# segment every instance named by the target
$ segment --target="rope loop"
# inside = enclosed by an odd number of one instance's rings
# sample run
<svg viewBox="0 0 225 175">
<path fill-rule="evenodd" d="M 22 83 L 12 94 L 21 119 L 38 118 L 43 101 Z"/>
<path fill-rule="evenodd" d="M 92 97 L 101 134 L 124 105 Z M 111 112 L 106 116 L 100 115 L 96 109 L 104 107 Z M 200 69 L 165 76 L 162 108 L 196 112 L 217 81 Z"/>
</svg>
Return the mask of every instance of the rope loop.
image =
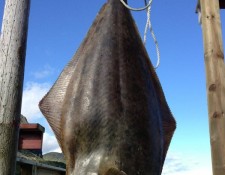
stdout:
<svg viewBox="0 0 225 175">
<path fill-rule="evenodd" d="M 124 0 L 120 0 L 123 5 L 130 10 L 135 11 L 142 11 L 147 9 L 151 6 L 152 2 L 152 0 L 150 0 L 148 4 L 144 7 L 140 8 L 135 8 L 131 7 L 124 2 Z"/>
<path fill-rule="evenodd" d="M 151 13 L 152 1 L 154 0 L 149 0 L 149 3 L 147 4 L 146 0 L 145 1 L 146 6 L 142 8 L 133 8 L 128 5 L 123 1 L 125 0 L 120 0 L 123 5 L 130 10 L 135 11 L 140 11 L 148 9 L 147 10 L 147 18 L 144 34 L 143 40 L 143 44 L 146 45 L 147 35 L 147 33 L 148 29 L 149 29 L 152 36 L 153 40 L 155 44 L 157 56 L 157 63 L 155 67 L 153 68 L 157 69 L 159 67 L 160 63 L 160 52 L 158 44 L 158 42 L 154 33 L 151 22 Z"/>
<path fill-rule="evenodd" d="M 151 6 L 149 6 L 149 8 L 147 10 L 147 20 L 144 33 L 143 41 L 144 45 L 146 45 L 147 37 L 147 33 L 148 29 L 149 29 L 152 36 L 153 40 L 155 44 L 157 56 L 157 63 L 155 67 L 153 68 L 157 69 L 159 67 L 160 63 L 160 52 L 157 39 L 156 38 L 155 34 L 152 27 L 151 20 Z"/>
</svg>

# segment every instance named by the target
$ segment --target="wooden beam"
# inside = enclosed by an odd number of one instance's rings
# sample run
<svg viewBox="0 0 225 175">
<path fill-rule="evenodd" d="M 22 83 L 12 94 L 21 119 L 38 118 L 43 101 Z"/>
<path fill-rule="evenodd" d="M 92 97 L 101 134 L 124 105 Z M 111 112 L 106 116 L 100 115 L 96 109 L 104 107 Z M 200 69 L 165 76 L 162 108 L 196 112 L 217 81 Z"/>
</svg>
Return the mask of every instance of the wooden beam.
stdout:
<svg viewBox="0 0 225 175">
<path fill-rule="evenodd" d="M 40 132 L 44 133 L 45 132 L 45 128 L 41 125 L 37 123 L 30 123 L 28 124 L 20 124 L 20 129 L 25 130 L 42 131 Z"/>
<path fill-rule="evenodd" d="M 207 81 L 208 108 L 209 121 L 210 129 L 210 133 L 211 151 L 212 159 L 213 175 L 220 175 L 225 174 L 225 76 L 224 53 L 222 41 L 222 33 L 221 26 L 220 11 L 219 0 L 200 0 L 200 6 L 204 44 L 204 49 L 205 65 Z"/>
<path fill-rule="evenodd" d="M 18 138 L 19 124 L 20 120 L 21 108 L 22 92 L 23 86 L 24 68 L 26 48 L 28 21 L 30 2 L 30 0 L 5 0 L 5 4 L 3 20 L 2 27 L 2 33 L 0 37 L 0 175 L 11 175 L 15 174 L 16 157 Z"/>
</svg>

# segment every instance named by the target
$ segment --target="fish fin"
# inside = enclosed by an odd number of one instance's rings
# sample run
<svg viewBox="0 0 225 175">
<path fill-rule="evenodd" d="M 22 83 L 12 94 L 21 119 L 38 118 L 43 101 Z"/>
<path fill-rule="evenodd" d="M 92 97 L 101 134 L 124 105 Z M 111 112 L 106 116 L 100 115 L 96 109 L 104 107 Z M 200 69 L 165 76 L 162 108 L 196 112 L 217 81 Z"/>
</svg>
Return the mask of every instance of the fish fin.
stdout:
<svg viewBox="0 0 225 175">
<path fill-rule="evenodd" d="M 163 154 L 163 163 L 164 163 L 167 153 L 168 149 L 172 139 L 174 132 L 176 128 L 176 122 L 173 116 L 168 107 L 165 107 L 168 109 L 163 109 L 163 120 L 162 122 L 164 135 L 164 139 Z"/>
<path fill-rule="evenodd" d="M 154 86 L 156 91 L 157 96 L 158 94 L 159 103 L 161 110 L 162 119 L 163 137 L 163 150 L 162 167 L 160 168 L 163 168 L 163 166 L 167 153 L 168 149 L 172 139 L 174 132 L 176 128 L 176 122 L 175 118 L 174 118 L 166 100 L 161 84 L 153 66 L 150 60 L 150 58 L 148 62 L 150 69 L 150 74 L 152 75 L 153 79 Z"/>
<path fill-rule="evenodd" d="M 54 132 L 58 141 L 61 147 L 61 131 L 60 127 L 61 119 L 61 115 L 62 105 L 66 94 L 66 90 L 73 72 L 73 65 L 76 64 L 77 57 L 74 58 L 66 67 L 61 74 L 58 79 L 50 90 L 43 98 L 39 103 L 39 107 L 41 111 L 46 118 Z"/>
<path fill-rule="evenodd" d="M 77 63 L 81 55 L 85 53 L 85 51 L 84 53 L 86 47 L 92 39 L 93 34 L 94 34 L 97 29 L 96 27 L 98 23 L 101 19 L 102 18 L 101 14 L 105 9 L 106 4 L 105 4 L 100 11 L 97 18 L 96 19 L 93 23 L 91 28 L 88 33 L 86 38 L 83 41 L 81 45 L 72 59 L 69 63 L 64 69 L 55 83 L 50 90 L 43 98 L 39 103 L 39 107 L 41 111 L 46 118 L 54 132 L 61 148 L 62 148 L 61 125 L 61 114 L 66 94 L 67 89 L 72 77 L 73 73 L 76 68 Z"/>
<path fill-rule="evenodd" d="M 162 115 L 162 120 L 163 136 L 163 162 L 162 166 L 163 165 L 167 154 L 168 149 L 172 139 L 174 132 L 176 128 L 176 122 L 168 105 L 165 98 L 164 94 L 162 90 L 162 88 L 157 88 L 158 90 L 159 98 L 159 102 L 161 107 Z M 160 85 L 159 83 L 158 85 Z"/>
<path fill-rule="evenodd" d="M 174 132 L 176 128 L 176 122 L 168 105 L 166 101 L 166 99 L 160 83 L 158 77 L 156 73 L 153 69 L 153 65 L 152 67 L 151 65 L 152 69 L 151 71 L 154 78 L 154 85 L 159 98 L 159 102 L 161 107 L 162 114 L 162 118 L 163 136 L 163 155 L 162 166 L 163 166 L 167 153 L 168 149 L 172 139 Z"/>
</svg>

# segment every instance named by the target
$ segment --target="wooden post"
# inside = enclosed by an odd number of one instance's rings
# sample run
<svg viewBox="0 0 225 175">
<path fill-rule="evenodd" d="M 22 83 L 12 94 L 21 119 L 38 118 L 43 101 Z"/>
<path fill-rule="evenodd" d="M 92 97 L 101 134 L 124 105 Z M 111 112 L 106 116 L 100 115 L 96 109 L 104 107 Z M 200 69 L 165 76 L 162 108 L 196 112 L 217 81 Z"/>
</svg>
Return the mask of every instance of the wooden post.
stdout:
<svg viewBox="0 0 225 175">
<path fill-rule="evenodd" d="M 30 0 L 6 0 L 5 5 L 2 28 L 2 32 L 0 38 L 0 175 L 14 175 L 15 171 L 16 159 L 17 145 L 19 125 L 21 109 L 21 104 L 23 84 L 24 70 L 25 56 L 26 50 L 26 46 L 28 23 Z"/>
<path fill-rule="evenodd" d="M 211 151 L 212 159 L 213 175 L 221 175 L 225 174 L 225 77 L 224 54 L 222 40 L 222 33 L 221 26 L 220 13 L 219 0 L 200 0 L 200 5 L 202 26 L 204 42 L 204 49 L 205 65 L 207 80 L 208 109 L 210 132 Z"/>
</svg>

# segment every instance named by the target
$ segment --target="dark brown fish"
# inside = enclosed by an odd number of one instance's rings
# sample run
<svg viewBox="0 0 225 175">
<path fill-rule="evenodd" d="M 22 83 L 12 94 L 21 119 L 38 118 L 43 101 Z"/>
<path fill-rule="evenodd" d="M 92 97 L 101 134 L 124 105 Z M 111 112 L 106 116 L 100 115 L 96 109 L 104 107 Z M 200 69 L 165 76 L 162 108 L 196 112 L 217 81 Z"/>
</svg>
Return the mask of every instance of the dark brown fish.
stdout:
<svg viewBox="0 0 225 175">
<path fill-rule="evenodd" d="M 134 22 L 130 13 L 118 0 L 110 0 L 102 8 L 82 44 L 73 58 L 63 71 L 54 85 L 40 103 L 40 109 L 47 119 L 55 134 L 65 156 L 67 164 L 67 175 L 160 175 L 161 173 L 164 161 L 172 136 L 176 126 L 175 121 L 166 102 L 161 86 L 141 40 Z"/>
</svg>

